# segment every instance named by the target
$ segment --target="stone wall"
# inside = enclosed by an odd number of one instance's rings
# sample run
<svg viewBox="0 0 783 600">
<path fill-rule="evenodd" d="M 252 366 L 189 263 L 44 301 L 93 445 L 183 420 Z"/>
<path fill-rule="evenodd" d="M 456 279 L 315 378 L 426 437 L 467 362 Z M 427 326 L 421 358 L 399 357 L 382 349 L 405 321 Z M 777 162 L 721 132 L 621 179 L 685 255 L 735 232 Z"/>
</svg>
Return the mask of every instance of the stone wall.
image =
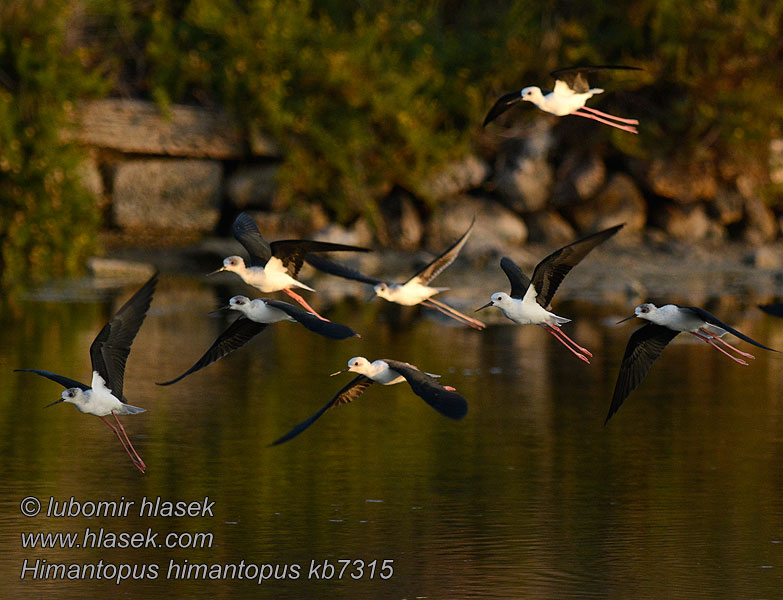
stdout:
<svg viewBox="0 0 783 600">
<path fill-rule="evenodd" d="M 409 191 L 396 188 L 379 204 L 383 221 L 372 228 L 361 219 L 347 229 L 329 224 L 327 215 L 316 203 L 275 210 L 275 175 L 281 155 L 273 142 L 258 132 L 245 132 L 225 115 L 194 107 L 174 106 L 163 114 L 151 103 L 133 100 L 102 100 L 81 105 L 74 116 L 78 126 L 70 135 L 91 148 L 90 159 L 83 169 L 85 183 L 108 209 L 110 227 L 125 232 L 147 230 L 209 235 L 241 210 L 251 210 L 269 238 L 316 235 L 348 243 L 377 244 L 404 249 L 416 249 L 423 243 L 438 249 L 461 234 L 475 214 L 479 220 L 471 246 L 473 252 L 492 252 L 527 241 L 560 244 L 582 234 L 625 221 L 626 225 L 616 241 L 630 245 L 644 240 L 718 243 L 732 239 L 759 247 L 780 238 L 783 221 L 761 198 L 762 189 L 783 185 L 783 139 L 771 144 L 769 164 L 760 169 L 768 178 L 741 173 L 722 178 L 713 164 L 683 166 L 675 161 L 627 159 L 610 167 L 601 149 L 560 144 L 553 127 L 558 120 L 544 115 L 523 130 L 506 135 L 486 132 L 481 157 L 474 155 L 453 163 Z M 434 212 L 422 199 L 437 200 Z"/>
</svg>

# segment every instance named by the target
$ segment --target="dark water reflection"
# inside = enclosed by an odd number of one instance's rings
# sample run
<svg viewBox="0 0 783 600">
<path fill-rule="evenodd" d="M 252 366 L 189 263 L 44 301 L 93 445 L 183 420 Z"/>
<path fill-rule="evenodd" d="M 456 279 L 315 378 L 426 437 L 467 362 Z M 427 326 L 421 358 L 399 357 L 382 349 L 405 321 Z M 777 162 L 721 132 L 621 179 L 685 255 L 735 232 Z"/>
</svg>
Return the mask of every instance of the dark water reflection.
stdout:
<svg viewBox="0 0 783 600">
<path fill-rule="evenodd" d="M 290 323 L 271 326 L 244 350 L 166 389 L 153 385 L 190 367 L 226 323 L 204 314 L 241 288 L 215 290 L 194 280 L 165 277 L 128 362 L 125 395 L 150 412 L 123 420 L 149 470 L 141 478 L 103 424 L 66 406 L 42 409 L 61 394 L 58 386 L 39 377 L 11 372 L 16 367 L 39 367 L 89 381 L 88 348 L 94 336 L 130 290 L 108 303 L 27 300 L 0 310 L 0 402 L 2 569 L 8 599 L 52 594 L 58 597 L 328 598 L 478 598 L 779 597 L 783 584 L 783 377 L 781 358 L 760 351 L 750 368 L 742 368 L 701 343 L 677 343 L 668 348 L 647 379 L 606 428 L 602 427 L 622 351 L 633 326 L 605 327 L 604 319 L 626 314 L 629 307 L 561 302 L 559 314 L 580 315 L 569 331 L 597 356 L 592 365 L 583 365 L 540 329 L 498 325 L 481 333 L 418 318 L 415 311 L 392 311 L 387 303 L 343 303 L 329 313 L 362 333 L 363 339 L 331 342 Z M 441 374 L 470 400 L 470 414 L 459 424 L 442 419 L 403 385 L 370 391 L 356 404 L 331 411 L 298 439 L 271 449 L 269 443 L 324 404 L 351 376 L 328 378 L 354 355 L 397 358 Z M 140 518 L 134 508 L 128 518 L 31 519 L 20 516 L 19 503 L 27 495 L 88 500 L 131 499 L 216 500 L 214 518 Z M 215 540 L 210 549 L 22 549 L 19 536 L 26 531 L 83 531 L 85 527 L 117 531 L 212 532 Z M 24 558 L 79 564 L 104 562 L 160 565 L 158 579 L 122 583 L 19 580 Z M 165 580 L 169 562 L 301 564 L 298 580 L 273 582 Z M 337 565 L 340 558 L 395 561 L 392 579 L 308 581 L 310 559 Z M 750 335 L 774 347 L 783 347 L 783 323 L 752 309 L 735 307 L 724 317 Z"/>
</svg>

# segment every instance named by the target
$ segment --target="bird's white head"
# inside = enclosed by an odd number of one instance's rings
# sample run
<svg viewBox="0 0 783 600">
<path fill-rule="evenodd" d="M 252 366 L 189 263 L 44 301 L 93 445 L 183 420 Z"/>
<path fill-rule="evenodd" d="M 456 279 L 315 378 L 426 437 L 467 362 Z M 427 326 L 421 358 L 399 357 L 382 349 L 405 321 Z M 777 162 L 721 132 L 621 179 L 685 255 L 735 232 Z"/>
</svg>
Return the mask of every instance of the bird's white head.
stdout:
<svg viewBox="0 0 783 600">
<path fill-rule="evenodd" d="M 525 88 L 521 90 L 520 94 L 521 100 L 530 102 L 537 103 L 544 97 L 540 88 L 536 86 L 531 86 Z"/>
<path fill-rule="evenodd" d="M 239 256 L 231 256 L 223 259 L 223 266 L 215 271 L 208 274 L 211 275 L 224 271 L 237 272 L 243 271 L 246 268 L 245 263 L 243 258 Z"/>
<path fill-rule="evenodd" d="M 372 364 L 369 360 L 364 357 L 352 357 L 348 362 L 348 366 L 341 370 L 331 374 L 333 376 L 347 371 L 360 373 L 361 374 L 365 374 L 370 368 Z"/>
<path fill-rule="evenodd" d="M 250 307 L 251 301 L 248 297 L 242 295 L 238 295 L 231 298 L 227 307 L 232 310 L 236 310 L 242 312 L 246 310 Z"/>
<path fill-rule="evenodd" d="M 388 300 L 389 290 L 389 286 L 385 283 L 382 282 L 374 286 L 375 295 Z"/>
<path fill-rule="evenodd" d="M 492 306 L 495 306 L 501 309 L 508 306 L 512 303 L 511 297 L 507 294 L 503 292 L 499 292 L 492 295 L 490 300 L 491 301 L 476 310 L 475 312 L 479 311 Z"/>
<path fill-rule="evenodd" d="M 61 398 L 50 404 L 45 407 L 49 407 L 62 402 L 72 403 L 78 406 L 82 401 L 84 399 L 84 395 L 82 389 L 75 387 L 67 389 L 62 392 Z"/>
<path fill-rule="evenodd" d="M 657 308 L 654 304 L 650 303 L 646 303 L 640 305 L 635 308 L 634 314 L 618 322 L 618 324 L 626 321 L 636 317 L 647 320 L 653 321 L 654 317 L 652 316 L 657 312 Z"/>
</svg>

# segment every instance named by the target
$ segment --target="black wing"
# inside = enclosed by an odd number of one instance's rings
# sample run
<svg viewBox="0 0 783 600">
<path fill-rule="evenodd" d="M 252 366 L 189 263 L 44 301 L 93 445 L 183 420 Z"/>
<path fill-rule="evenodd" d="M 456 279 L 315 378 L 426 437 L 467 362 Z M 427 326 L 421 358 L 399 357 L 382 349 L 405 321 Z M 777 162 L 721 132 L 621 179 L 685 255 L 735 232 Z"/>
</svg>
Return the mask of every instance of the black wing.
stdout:
<svg viewBox="0 0 783 600">
<path fill-rule="evenodd" d="M 522 272 L 521 268 L 508 257 L 502 257 L 500 265 L 510 281 L 511 287 L 510 297 L 517 299 L 522 299 L 530 285 L 530 279 Z"/>
<path fill-rule="evenodd" d="M 155 273 L 119 310 L 102 329 L 91 345 L 90 352 L 92 367 L 104 380 L 108 388 L 116 398 L 123 399 L 122 391 L 125 367 L 132 343 L 140 328 L 145 318 L 150 305 L 157 281 L 158 273 Z"/>
<path fill-rule="evenodd" d="M 316 254 L 310 254 L 305 257 L 305 262 L 317 269 L 323 272 L 340 277 L 362 282 L 374 286 L 385 281 L 364 274 L 356 270 L 334 261 L 326 257 Z"/>
<path fill-rule="evenodd" d="M 90 386 L 64 376 L 41 370 L 35 369 L 15 369 L 14 372 L 32 372 L 47 378 L 56 382 L 63 386 L 66 389 L 75 388 L 79 388 L 83 391 L 90 389 Z"/>
<path fill-rule="evenodd" d="M 532 279 L 532 283 L 537 293 L 536 300 L 544 308 L 548 307 L 556 291 L 566 275 L 594 248 L 616 233 L 624 225 L 622 224 L 601 231 L 576 241 L 555 251 L 540 262 L 535 268 Z"/>
<path fill-rule="evenodd" d="M 634 70 L 638 71 L 643 69 L 636 67 L 617 65 L 606 65 L 602 66 L 586 66 L 570 67 L 556 70 L 550 73 L 553 78 L 564 82 L 571 89 L 577 93 L 583 93 L 588 92 L 590 88 L 585 75 L 592 72 L 607 70 Z"/>
<path fill-rule="evenodd" d="M 691 307 L 681 306 L 680 308 L 687 310 L 695 314 L 706 322 L 721 328 L 741 339 L 760 348 L 775 352 L 779 352 L 760 343 L 722 322 L 716 317 L 707 311 L 698 307 Z"/>
<path fill-rule="evenodd" d="M 290 276 L 295 277 L 301 268 L 307 254 L 314 252 L 341 251 L 369 252 L 370 249 L 359 247 L 328 242 L 309 240 L 279 240 L 270 243 L 272 255 L 280 259 L 283 264 L 287 269 Z"/>
<path fill-rule="evenodd" d="M 297 436 L 311 425 L 331 407 L 352 402 L 364 393 L 367 388 L 375 382 L 371 379 L 362 375 L 358 375 L 344 387 L 324 406 L 312 416 L 306 420 L 298 424 L 287 433 L 275 441 L 272 445 L 277 445 L 287 441 Z"/>
<path fill-rule="evenodd" d="M 759 305 L 758 306 L 761 310 L 773 316 L 779 317 L 783 317 L 783 303 L 779 303 L 779 304 Z"/>
<path fill-rule="evenodd" d="M 240 317 L 229 325 L 227 329 L 221 333 L 215 341 L 200 359 L 188 370 L 176 378 L 167 382 L 156 384 L 163 386 L 170 385 L 222 358 L 245 345 L 256 335 L 265 329 L 268 324 L 264 323 L 258 323 L 244 317 Z"/>
<path fill-rule="evenodd" d="M 326 321 L 303 309 L 285 302 L 271 299 L 262 299 L 266 304 L 281 310 L 293 318 L 298 322 L 311 331 L 329 338 L 339 340 L 354 337 L 357 335 L 350 327 L 330 321 Z"/>
<path fill-rule="evenodd" d="M 457 420 L 461 419 L 466 415 L 468 408 L 466 399 L 458 393 L 447 390 L 433 378 L 409 364 L 398 361 L 383 359 L 391 368 L 405 378 L 413 391 L 433 408 L 444 416 Z"/>
<path fill-rule="evenodd" d="M 235 238 L 239 241 L 249 254 L 251 266 L 264 266 L 272 255 L 272 251 L 269 244 L 262 237 L 254 220 L 247 213 L 242 212 L 235 220 L 232 226 L 232 232 Z"/>
<path fill-rule="evenodd" d="M 500 97 L 491 108 L 484 120 L 483 127 L 484 127 L 513 106 L 521 101 L 521 90 L 517 90 L 506 94 Z"/>
<path fill-rule="evenodd" d="M 648 323 L 634 332 L 629 339 L 621 365 L 614 391 L 610 408 L 604 424 L 606 424 L 617 411 L 632 391 L 636 389 L 648 374 L 654 362 L 668 344 L 679 332 L 652 323 Z"/>
<path fill-rule="evenodd" d="M 441 254 L 409 279 L 408 281 L 418 278 L 420 282 L 425 285 L 431 281 L 447 267 L 453 263 L 462 248 L 465 244 L 470 233 L 475 223 L 475 216 L 469 227 L 463 235 Z"/>
</svg>

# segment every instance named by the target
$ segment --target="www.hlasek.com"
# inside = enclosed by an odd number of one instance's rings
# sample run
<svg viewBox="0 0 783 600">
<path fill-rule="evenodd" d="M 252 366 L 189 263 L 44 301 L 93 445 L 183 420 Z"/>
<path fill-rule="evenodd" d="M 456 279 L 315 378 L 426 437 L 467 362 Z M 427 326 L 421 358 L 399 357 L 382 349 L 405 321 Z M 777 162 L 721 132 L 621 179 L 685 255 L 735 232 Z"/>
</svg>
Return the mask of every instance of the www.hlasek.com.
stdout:
<svg viewBox="0 0 783 600">
<path fill-rule="evenodd" d="M 21 567 L 20 578 L 28 580 L 94 580 L 113 581 L 118 584 L 130 580 L 250 580 L 259 584 L 269 580 L 296 580 L 389 579 L 394 575 L 393 560 L 334 559 L 312 560 L 307 563 L 259 563 L 242 560 L 234 563 L 204 563 L 171 559 L 164 563 L 115 563 L 101 559 L 93 563 L 67 562 L 52 562 L 44 558 L 30 559 L 24 558 Z M 68 532 L 28 531 L 21 533 L 22 548 L 32 550 L 53 549 L 210 549 L 214 543 L 214 534 L 204 531 L 161 532 L 148 528 L 144 531 L 119 531 L 96 526 Z M 212 518 L 215 502 L 206 497 L 202 500 L 187 502 L 144 497 L 139 503 L 122 497 L 115 501 L 80 501 L 73 497 L 63 501 L 50 497 L 44 504 L 36 497 L 30 496 L 23 499 L 20 505 L 21 513 L 27 517 L 68 518 L 87 517 L 120 518 L 132 515 L 146 518 L 167 517 L 193 517 Z"/>
</svg>

